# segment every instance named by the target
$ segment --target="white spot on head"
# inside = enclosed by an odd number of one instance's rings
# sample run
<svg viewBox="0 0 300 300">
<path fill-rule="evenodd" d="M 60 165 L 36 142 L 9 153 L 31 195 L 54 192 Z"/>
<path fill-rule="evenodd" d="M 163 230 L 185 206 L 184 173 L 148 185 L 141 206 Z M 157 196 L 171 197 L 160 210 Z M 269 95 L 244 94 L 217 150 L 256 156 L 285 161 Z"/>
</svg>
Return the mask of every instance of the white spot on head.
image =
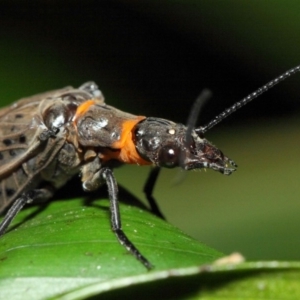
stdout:
<svg viewBox="0 0 300 300">
<path fill-rule="evenodd" d="M 168 132 L 169 134 L 174 135 L 176 131 L 174 130 L 176 129 L 169 129 Z"/>
</svg>

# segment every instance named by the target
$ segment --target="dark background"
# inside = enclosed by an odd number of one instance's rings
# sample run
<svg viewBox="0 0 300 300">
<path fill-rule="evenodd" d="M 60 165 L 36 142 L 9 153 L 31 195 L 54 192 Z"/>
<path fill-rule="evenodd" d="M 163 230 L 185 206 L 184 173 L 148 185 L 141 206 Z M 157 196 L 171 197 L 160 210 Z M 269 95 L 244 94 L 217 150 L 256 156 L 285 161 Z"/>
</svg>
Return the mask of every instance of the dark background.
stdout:
<svg viewBox="0 0 300 300">
<path fill-rule="evenodd" d="M 78 86 L 89 80 L 97 81 L 108 103 L 135 114 L 162 117 L 185 123 L 193 102 L 202 89 L 207 88 L 213 90 L 213 97 L 201 112 L 198 125 L 204 124 L 224 109 L 290 68 L 300 63 L 299 45 L 300 13 L 300 1 L 241 1 L 237 0 L 151 1 L 84 1 L 0 1 L 0 100 L 2 105 L 32 94 L 69 85 Z M 194 172 L 179 186 L 172 185 L 172 179 L 177 176 L 177 171 L 165 171 L 162 175 L 156 193 L 163 210 L 170 221 L 200 240 L 225 252 L 240 251 L 250 258 L 275 259 L 299 259 L 299 200 L 299 109 L 300 75 L 296 75 L 262 96 L 209 132 L 207 136 L 240 166 L 240 170 L 229 178 L 212 172 Z M 116 171 L 120 182 L 140 197 L 143 183 L 147 172 L 146 168 L 129 167 Z"/>
</svg>

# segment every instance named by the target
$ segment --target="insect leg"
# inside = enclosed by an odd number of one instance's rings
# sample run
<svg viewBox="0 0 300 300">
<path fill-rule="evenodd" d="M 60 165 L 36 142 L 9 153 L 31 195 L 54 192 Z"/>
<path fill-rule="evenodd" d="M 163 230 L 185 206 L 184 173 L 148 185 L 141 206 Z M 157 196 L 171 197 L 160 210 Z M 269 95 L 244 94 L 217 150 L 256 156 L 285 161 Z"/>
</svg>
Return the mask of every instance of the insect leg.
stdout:
<svg viewBox="0 0 300 300">
<path fill-rule="evenodd" d="M 160 167 L 155 167 L 153 168 L 152 168 L 145 183 L 143 191 L 145 194 L 150 206 L 152 211 L 154 214 L 162 219 L 165 219 L 164 215 L 162 214 L 158 205 L 155 199 L 152 194 L 153 194 L 154 187 L 160 172 Z"/>
<path fill-rule="evenodd" d="M 39 189 L 37 190 L 32 190 L 28 192 L 24 193 L 18 198 L 16 199 L 4 217 L 0 225 L 0 236 L 4 235 L 8 227 L 12 221 L 18 213 L 27 203 L 31 203 L 36 200 L 39 199 L 50 198 L 53 194 L 51 190 L 45 189 Z"/>
<path fill-rule="evenodd" d="M 153 268 L 152 264 L 144 257 L 128 238 L 123 231 L 121 227 L 121 220 L 118 202 L 117 196 L 118 194 L 118 188 L 116 180 L 113 174 L 113 171 L 109 168 L 102 168 L 99 172 L 100 177 L 104 179 L 107 185 L 110 202 L 111 220 L 112 229 L 120 243 L 149 270 Z"/>
</svg>

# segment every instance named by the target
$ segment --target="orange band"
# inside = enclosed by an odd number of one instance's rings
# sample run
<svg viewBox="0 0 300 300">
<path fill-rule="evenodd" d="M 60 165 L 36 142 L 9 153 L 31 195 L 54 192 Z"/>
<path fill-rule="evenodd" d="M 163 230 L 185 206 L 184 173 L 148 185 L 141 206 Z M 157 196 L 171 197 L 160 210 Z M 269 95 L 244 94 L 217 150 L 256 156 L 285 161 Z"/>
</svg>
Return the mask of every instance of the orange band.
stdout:
<svg viewBox="0 0 300 300">
<path fill-rule="evenodd" d="M 132 131 L 135 125 L 146 117 L 143 116 L 139 116 L 135 119 L 125 120 L 122 125 L 122 131 L 120 139 L 112 145 L 112 149 L 119 149 L 119 151 L 111 151 L 105 155 L 105 160 L 116 159 L 124 163 L 129 164 L 147 165 L 151 165 L 152 163 L 143 159 L 138 153 L 134 144 L 132 136 Z"/>
<path fill-rule="evenodd" d="M 96 101 L 92 99 L 90 100 L 88 100 L 84 102 L 79 106 L 78 107 L 77 109 L 74 117 L 73 120 L 76 121 L 77 119 L 78 118 L 87 112 L 90 107 L 91 106 L 97 103 L 96 102 Z"/>
</svg>

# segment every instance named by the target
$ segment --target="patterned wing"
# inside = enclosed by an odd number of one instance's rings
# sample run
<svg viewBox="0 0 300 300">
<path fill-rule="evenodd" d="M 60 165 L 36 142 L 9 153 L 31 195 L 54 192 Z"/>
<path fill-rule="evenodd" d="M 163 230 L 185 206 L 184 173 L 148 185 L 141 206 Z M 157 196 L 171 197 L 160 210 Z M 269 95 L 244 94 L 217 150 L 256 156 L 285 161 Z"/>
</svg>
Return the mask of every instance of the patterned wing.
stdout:
<svg viewBox="0 0 300 300">
<path fill-rule="evenodd" d="M 38 110 L 42 100 L 48 98 L 54 99 L 58 96 L 72 90 L 72 86 L 66 88 L 52 91 L 32 96 L 33 97 L 23 98 L 9 106 L 0 110 L 0 213 L 24 191 L 34 188 L 40 183 L 39 173 L 43 168 L 43 166 L 37 166 L 35 157 L 44 150 L 41 142 L 39 138 L 40 134 L 47 129 L 39 116 Z"/>
</svg>

